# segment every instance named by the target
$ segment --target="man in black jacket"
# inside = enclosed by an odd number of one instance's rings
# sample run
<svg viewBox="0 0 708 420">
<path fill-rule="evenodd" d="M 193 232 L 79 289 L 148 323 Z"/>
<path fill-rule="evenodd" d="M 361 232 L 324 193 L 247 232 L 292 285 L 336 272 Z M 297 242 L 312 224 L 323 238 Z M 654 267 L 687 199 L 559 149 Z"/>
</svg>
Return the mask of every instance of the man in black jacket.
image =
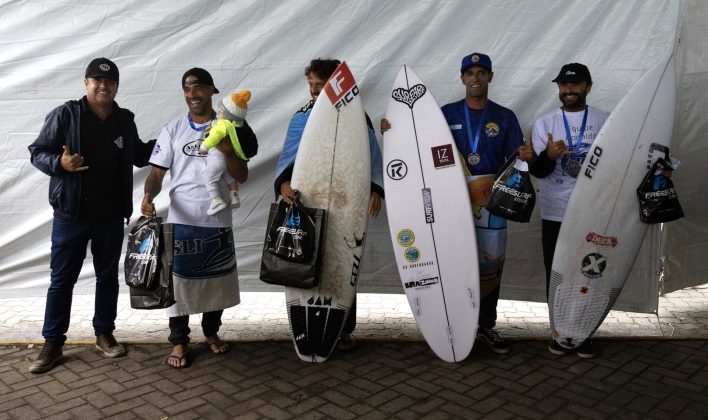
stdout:
<svg viewBox="0 0 708 420">
<path fill-rule="evenodd" d="M 139 139 L 133 113 L 118 106 L 114 100 L 119 86 L 119 73 L 115 63 L 105 58 L 96 58 L 87 66 L 84 83 L 87 94 L 81 99 L 67 102 L 49 113 L 37 139 L 29 146 L 32 164 L 50 177 L 49 201 L 54 210 L 51 255 L 51 282 L 48 290 L 43 330 L 45 343 L 40 354 L 30 367 L 30 372 L 39 373 L 50 370 L 62 358 L 62 349 L 69 325 L 73 290 L 85 258 L 87 245 L 90 240 L 96 278 L 95 311 L 93 321 L 97 348 L 107 357 L 118 357 L 125 354 L 125 349 L 114 338 L 118 293 L 118 265 L 121 253 L 124 230 L 122 223 L 132 215 L 133 166 L 143 167 L 147 165 L 155 141 L 144 143 Z"/>
</svg>

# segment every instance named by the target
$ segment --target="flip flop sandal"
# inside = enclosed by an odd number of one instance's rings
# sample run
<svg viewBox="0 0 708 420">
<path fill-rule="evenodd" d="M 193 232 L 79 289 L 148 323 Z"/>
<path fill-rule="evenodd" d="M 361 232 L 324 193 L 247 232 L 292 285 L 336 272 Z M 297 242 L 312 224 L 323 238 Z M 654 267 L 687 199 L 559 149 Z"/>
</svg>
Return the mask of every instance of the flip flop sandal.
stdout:
<svg viewBox="0 0 708 420">
<path fill-rule="evenodd" d="M 227 343 L 222 340 L 217 336 L 216 340 L 215 341 L 210 343 L 207 339 L 205 343 L 214 354 L 223 354 L 227 353 L 230 349 L 230 347 Z M 224 349 L 225 350 L 219 352 L 215 352 L 212 347 L 215 345 L 218 347 L 223 347 Z"/>
<path fill-rule="evenodd" d="M 174 369 L 179 369 L 186 368 L 190 366 L 191 362 L 190 358 L 188 357 L 190 352 L 188 351 L 180 355 L 172 354 L 168 355 L 163 363 Z M 169 363 L 170 360 L 178 361 L 179 363 L 175 365 Z M 184 360 L 185 364 L 183 366 L 182 363 Z"/>
</svg>

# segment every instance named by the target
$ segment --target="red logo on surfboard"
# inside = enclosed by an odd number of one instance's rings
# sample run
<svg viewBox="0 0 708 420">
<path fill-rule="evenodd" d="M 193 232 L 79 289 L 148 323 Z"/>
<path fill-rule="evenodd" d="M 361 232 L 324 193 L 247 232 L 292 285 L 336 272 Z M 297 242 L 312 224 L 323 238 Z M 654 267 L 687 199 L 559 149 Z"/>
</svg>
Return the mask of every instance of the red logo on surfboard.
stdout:
<svg viewBox="0 0 708 420">
<path fill-rule="evenodd" d="M 617 246 L 618 242 L 617 237 L 613 236 L 606 236 L 593 232 L 589 232 L 585 238 L 586 241 L 595 245 L 599 247 L 613 247 Z"/>
<path fill-rule="evenodd" d="M 353 76 L 346 63 L 347 62 L 342 62 L 327 81 L 324 87 L 324 89 L 331 103 L 338 109 L 352 100 L 359 92 Z"/>
</svg>

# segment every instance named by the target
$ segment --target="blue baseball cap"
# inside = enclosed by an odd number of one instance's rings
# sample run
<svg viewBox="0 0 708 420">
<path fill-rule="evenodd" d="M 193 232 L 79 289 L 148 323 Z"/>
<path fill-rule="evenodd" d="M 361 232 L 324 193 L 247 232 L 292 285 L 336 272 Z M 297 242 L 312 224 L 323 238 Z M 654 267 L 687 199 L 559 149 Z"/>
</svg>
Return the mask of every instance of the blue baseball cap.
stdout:
<svg viewBox="0 0 708 420">
<path fill-rule="evenodd" d="M 475 52 L 466 56 L 462 59 L 461 66 L 461 73 L 463 73 L 469 68 L 474 66 L 478 66 L 486 69 L 491 72 L 492 70 L 492 64 L 491 60 L 489 56 L 485 54 Z"/>
</svg>

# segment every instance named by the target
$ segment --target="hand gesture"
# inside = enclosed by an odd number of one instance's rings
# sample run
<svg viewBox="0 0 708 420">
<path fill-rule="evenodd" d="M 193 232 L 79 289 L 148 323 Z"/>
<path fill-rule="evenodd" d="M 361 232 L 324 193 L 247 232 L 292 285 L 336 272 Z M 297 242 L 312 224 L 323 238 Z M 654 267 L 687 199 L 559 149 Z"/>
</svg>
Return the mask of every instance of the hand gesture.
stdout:
<svg viewBox="0 0 708 420">
<path fill-rule="evenodd" d="M 533 149 L 531 135 L 529 137 L 525 144 L 518 148 L 516 154 L 518 159 L 528 162 L 529 164 L 534 162 L 537 158 L 536 154 Z"/>
<path fill-rule="evenodd" d="M 65 144 L 63 147 L 63 153 L 60 161 L 62 168 L 68 172 L 84 171 L 89 169 L 89 166 L 84 166 L 84 158 L 79 154 L 72 154 Z"/>
<path fill-rule="evenodd" d="M 548 133 L 548 139 L 546 147 L 546 151 L 549 158 L 553 160 L 556 160 L 561 157 L 575 153 L 571 150 L 568 150 L 567 146 L 563 140 L 554 141 L 551 133 Z"/>
</svg>

